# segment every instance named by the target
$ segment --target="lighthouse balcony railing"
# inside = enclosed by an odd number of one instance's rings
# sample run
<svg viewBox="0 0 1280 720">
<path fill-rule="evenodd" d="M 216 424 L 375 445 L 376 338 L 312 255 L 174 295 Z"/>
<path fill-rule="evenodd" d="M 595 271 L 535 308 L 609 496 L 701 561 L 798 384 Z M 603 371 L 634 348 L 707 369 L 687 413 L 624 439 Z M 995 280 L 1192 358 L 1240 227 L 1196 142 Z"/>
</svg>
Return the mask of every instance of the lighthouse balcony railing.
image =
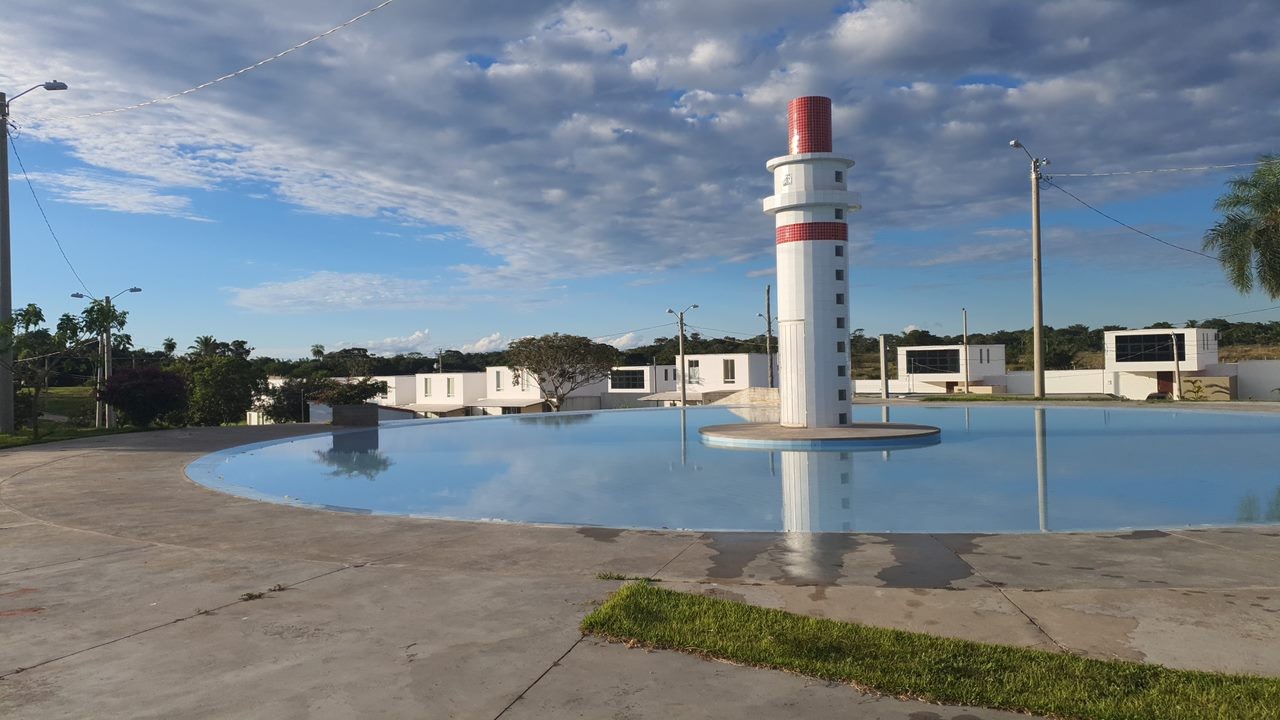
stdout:
<svg viewBox="0 0 1280 720">
<path fill-rule="evenodd" d="M 861 210 L 860 193 L 842 190 L 815 190 L 813 191 L 800 191 L 779 193 L 762 199 L 764 213 L 772 214 L 778 212 L 807 206 L 824 205 L 836 207 L 847 208 L 851 211 Z"/>
</svg>

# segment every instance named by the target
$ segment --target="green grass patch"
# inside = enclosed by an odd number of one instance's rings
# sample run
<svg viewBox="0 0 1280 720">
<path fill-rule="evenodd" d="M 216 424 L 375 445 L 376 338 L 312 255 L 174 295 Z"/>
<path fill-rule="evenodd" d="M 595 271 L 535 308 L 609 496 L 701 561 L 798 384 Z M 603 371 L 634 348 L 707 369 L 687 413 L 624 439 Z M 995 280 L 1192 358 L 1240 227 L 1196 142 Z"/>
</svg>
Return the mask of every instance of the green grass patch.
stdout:
<svg viewBox="0 0 1280 720">
<path fill-rule="evenodd" d="M 1175 718 L 1183 720 L 1206 718 L 1280 718 L 1280 679 L 1177 670 L 1135 662 L 1094 660 L 1071 655 L 972 642 L 796 615 L 777 610 L 657 588 L 644 582 L 626 585 L 582 621 L 582 631 L 618 641 L 636 641 L 646 646 L 688 652 L 752 666 L 780 669 L 819 678 L 848 683 L 873 692 L 940 703 L 993 708 L 1065 718 L 1109 720 L 1140 718 Z"/>
<path fill-rule="evenodd" d="M 55 387 L 42 390 L 40 399 L 42 411 L 51 414 L 72 417 L 82 414 L 87 414 L 92 417 L 95 401 L 93 388 L 81 386 L 75 387 Z"/>
<path fill-rule="evenodd" d="M 4 449 L 29 445 L 106 435 L 134 432 L 139 429 L 130 427 L 109 429 L 88 427 L 84 428 L 74 427 L 61 423 L 54 423 L 42 421 L 40 425 L 40 438 L 33 442 L 30 429 L 22 430 L 16 435 L 0 434 L 0 449 Z"/>
</svg>

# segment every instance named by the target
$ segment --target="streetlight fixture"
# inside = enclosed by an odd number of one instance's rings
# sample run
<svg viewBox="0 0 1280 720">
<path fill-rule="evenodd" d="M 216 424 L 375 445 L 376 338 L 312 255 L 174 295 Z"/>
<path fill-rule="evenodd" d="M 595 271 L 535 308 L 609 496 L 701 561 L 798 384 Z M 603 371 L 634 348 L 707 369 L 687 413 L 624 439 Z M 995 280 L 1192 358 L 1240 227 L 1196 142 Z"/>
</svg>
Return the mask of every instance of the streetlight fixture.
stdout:
<svg viewBox="0 0 1280 720">
<path fill-rule="evenodd" d="M 99 386 L 104 386 L 112 373 L 111 324 L 111 306 L 112 300 L 126 293 L 139 293 L 143 291 L 140 287 L 134 286 L 112 295 L 104 296 L 105 317 L 106 321 L 103 332 L 99 336 L 100 349 L 102 356 L 101 369 L 99 375 Z M 95 413 L 95 426 L 104 426 L 110 430 L 114 425 L 110 406 L 102 403 L 99 399 Z M 87 295 L 77 292 L 70 296 L 79 299 L 89 299 Z"/>
<path fill-rule="evenodd" d="M 1042 167 L 1051 163 L 1048 159 L 1034 157 L 1020 141 L 1014 139 L 1008 144 L 1011 148 L 1022 149 L 1030 161 L 1031 194 L 1032 198 L 1032 252 L 1033 274 L 1033 359 L 1034 394 L 1035 399 L 1043 399 L 1045 394 L 1045 379 L 1043 361 L 1043 321 L 1041 267 L 1040 201 L 1039 192 Z"/>
<path fill-rule="evenodd" d="M 4 92 L 0 92 L 0 124 L 5 134 L 5 146 L 0 153 L 0 318 L 7 319 L 12 317 L 11 249 L 8 149 L 9 106 L 14 100 L 34 90 L 42 88 L 49 91 L 64 90 L 68 87 L 66 83 L 55 80 L 32 86 L 9 99 Z M 12 345 L 0 351 L 0 433 L 11 434 L 15 431 L 13 378 L 12 373 Z"/>
<path fill-rule="evenodd" d="M 688 364 L 684 350 L 685 325 L 684 316 L 688 311 L 700 307 L 696 304 L 693 304 L 678 312 L 670 308 L 666 309 L 666 313 L 676 315 L 678 319 L 679 333 L 678 349 L 680 358 L 679 368 L 681 387 L 681 407 L 687 407 L 687 384 Z"/>
</svg>

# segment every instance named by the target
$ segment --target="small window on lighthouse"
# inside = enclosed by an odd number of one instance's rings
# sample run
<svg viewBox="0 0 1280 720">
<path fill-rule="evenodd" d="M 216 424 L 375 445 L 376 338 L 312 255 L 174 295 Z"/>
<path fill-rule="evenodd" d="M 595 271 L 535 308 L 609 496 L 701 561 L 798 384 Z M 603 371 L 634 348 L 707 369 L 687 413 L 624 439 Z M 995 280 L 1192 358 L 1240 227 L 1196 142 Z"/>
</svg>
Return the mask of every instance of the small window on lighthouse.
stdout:
<svg viewBox="0 0 1280 720">
<path fill-rule="evenodd" d="M 840 208 L 836 208 L 834 211 L 834 216 L 836 220 L 844 220 L 844 209 Z"/>
<path fill-rule="evenodd" d="M 835 279 L 838 281 L 842 281 L 845 279 L 844 274 L 844 269 L 835 269 Z"/>
<path fill-rule="evenodd" d="M 847 369 L 845 365 L 837 365 L 837 377 L 845 377 Z"/>
<path fill-rule="evenodd" d="M 844 249 L 843 245 L 837 244 L 834 251 L 836 257 L 844 257 Z"/>
<path fill-rule="evenodd" d="M 839 353 L 846 353 L 845 343 L 844 341 L 836 341 L 836 351 Z"/>
<path fill-rule="evenodd" d="M 838 413 L 838 424 L 843 425 L 848 425 L 848 418 L 847 413 Z"/>
<path fill-rule="evenodd" d="M 837 293 L 835 302 L 837 305 L 841 305 L 845 304 L 845 297 L 843 293 Z"/>
<path fill-rule="evenodd" d="M 834 171 L 835 181 L 836 183 L 840 183 L 844 182 L 843 171 L 836 170 L 838 171 Z"/>
<path fill-rule="evenodd" d="M 844 389 L 839 389 L 837 392 L 838 401 L 847 401 L 847 391 Z"/>
<path fill-rule="evenodd" d="M 845 317 L 836 317 L 836 328 L 845 328 Z"/>
</svg>

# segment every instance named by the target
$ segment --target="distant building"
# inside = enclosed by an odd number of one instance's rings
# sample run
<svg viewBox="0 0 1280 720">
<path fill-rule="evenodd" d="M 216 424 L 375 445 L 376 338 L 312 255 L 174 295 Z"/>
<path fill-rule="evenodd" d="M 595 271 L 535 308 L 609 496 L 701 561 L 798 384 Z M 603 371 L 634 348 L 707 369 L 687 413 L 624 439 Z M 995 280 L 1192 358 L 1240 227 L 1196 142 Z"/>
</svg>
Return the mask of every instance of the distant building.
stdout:
<svg viewBox="0 0 1280 720">
<path fill-rule="evenodd" d="M 905 346 L 897 347 L 897 370 L 898 380 L 906 382 L 906 392 L 927 393 L 945 393 L 962 391 L 964 387 L 966 360 L 970 392 L 990 392 L 998 386 L 1003 391 L 1004 382 L 998 382 L 993 385 L 987 382 L 987 378 L 1005 375 L 1005 347 L 1001 344 L 971 345 L 967 347 L 961 345 Z"/>
</svg>

